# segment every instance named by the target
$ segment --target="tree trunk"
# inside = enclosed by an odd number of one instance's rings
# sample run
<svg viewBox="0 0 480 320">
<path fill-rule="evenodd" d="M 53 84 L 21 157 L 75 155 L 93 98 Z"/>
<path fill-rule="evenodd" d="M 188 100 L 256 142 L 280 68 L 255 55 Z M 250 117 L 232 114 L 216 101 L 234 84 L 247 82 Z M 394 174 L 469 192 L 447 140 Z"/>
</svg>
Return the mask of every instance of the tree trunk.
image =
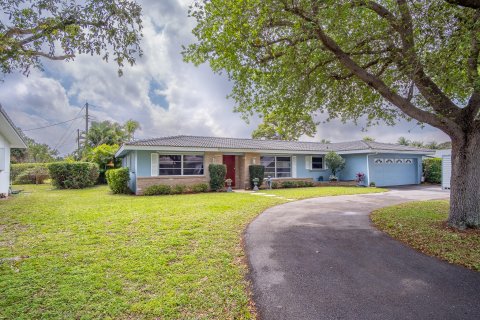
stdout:
<svg viewBox="0 0 480 320">
<path fill-rule="evenodd" d="M 463 139 L 452 139 L 452 173 L 451 180 L 450 213 L 448 221 L 449 225 L 460 229 L 471 228 L 480 228 L 480 130 L 475 130 L 464 135 Z"/>
</svg>

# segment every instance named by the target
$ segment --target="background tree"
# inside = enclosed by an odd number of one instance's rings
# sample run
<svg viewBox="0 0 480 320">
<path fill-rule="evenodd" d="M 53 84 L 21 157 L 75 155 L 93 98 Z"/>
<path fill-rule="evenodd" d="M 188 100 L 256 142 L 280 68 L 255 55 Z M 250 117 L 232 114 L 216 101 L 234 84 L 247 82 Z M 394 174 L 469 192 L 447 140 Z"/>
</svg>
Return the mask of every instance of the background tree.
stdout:
<svg viewBox="0 0 480 320">
<path fill-rule="evenodd" d="M 331 151 L 325 155 L 325 161 L 327 168 L 331 170 L 333 176 L 337 177 L 337 173 L 344 169 L 345 165 L 345 160 L 339 155 L 335 152 Z"/>
<path fill-rule="evenodd" d="M 400 137 L 399 138 L 397 142 L 397 144 L 407 146 L 409 146 L 410 142 L 410 140 L 406 139 L 406 138 L 402 136 Z"/>
<path fill-rule="evenodd" d="M 369 0 L 309 0 L 299 1 L 273 0 L 255 1 L 212 0 L 195 2 L 190 13 L 198 22 L 193 32 L 199 41 L 185 49 L 185 59 L 196 64 L 208 62 L 215 72 L 225 71 L 234 83 L 232 95 L 236 102 L 236 110 L 248 115 L 253 113 L 266 114 L 279 110 L 278 117 L 285 110 L 294 110 L 307 116 L 328 112 L 330 118 L 339 118 L 344 121 L 366 119 L 368 126 L 382 120 L 391 125 L 399 118 L 412 118 L 440 129 L 451 137 L 452 143 L 452 173 L 449 224 L 459 228 L 480 227 L 480 137 L 480 84 L 479 69 L 480 39 L 480 11 L 478 1 L 466 0 L 379 1 Z"/>
<path fill-rule="evenodd" d="M 106 121 L 100 122 L 92 122 L 90 128 L 86 137 L 87 143 L 88 148 L 94 148 L 103 144 L 112 145 L 119 145 L 127 140 L 127 134 L 125 131 L 123 126 L 116 122 Z"/>
<path fill-rule="evenodd" d="M 321 139 L 320 143 L 326 144 L 330 144 L 332 142 L 330 140 L 326 139 Z"/>
<path fill-rule="evenodd" d="M 27 145 L 27 149 L 12 149 L 11 154 L 11 163 L 44 163 L 56 161 L 59 153 L 57 149 L 52 149 L 49 145 L 45 144 L 38 143 L 33 139 L 24 136 L 24 141 L 25 139 Z"/>
<path fill-rule="evenodd" d="M 141 127 L 138 121 L 137 121 L 130 119 L 131 120 L 127 120 L 123 126 L 126 134 L 126 137 L 127 141 L 131 141 L 134 140 L 134 136 L 135 132 L 139 129 L 141 129 Z"/>
<path fill-rule="evenodd" d="M 138 122 L 134 120 L 127 120 L 123 125 L 119 123 L 115 122 L 108 121 L 96 122 L 92 122 L 88 133 L 86 137 L 87 139 L 87 149 L 91 149 L 103 144 L 110 145 L 120 145 L 125 142 L 130 141 L 133 139 L 135 131 L 141 127 Z"/>
<path fill-rule="evenodd" d="M 367 136 L 366 136 L 362 138 L 362 141 L 369 142 L 374 142 L 375 140 L 374 138 Z"/>
<path fill-rule="evenodd" d="M 99 183 L 106 183 L 105 173 L 108 169 L 120 167 L 121 163 L 120 159 L 115 159 L 115 154 L 119 147 L 120 146 L 116 144 L 110 145 L 106 144 L 102 144 L 93 148 L 87 149 L 84 153 L 83 160 L 96 163 L 99 167 Z"/>
<path fill-rule="evenodd" d="M 95 0 L 78 1 L 74 0 L 0 0 L 0 7 L 2 14 L 0 22 L 0 69 L 5 74 L 19 69 L 27 75 L 31 67 L 41 67 L 40 57 L 52 60 L 72 60 L 78 54 L 101 55 L 104 60 L 112 59 L 119 65 L 119 75 L 125 63 L 134 64 L 135 56 L 142 53 L 139 45 L 142 34 L 141 7 L 134 1 L 123 0 L 119 1 Z"/>
</svg>

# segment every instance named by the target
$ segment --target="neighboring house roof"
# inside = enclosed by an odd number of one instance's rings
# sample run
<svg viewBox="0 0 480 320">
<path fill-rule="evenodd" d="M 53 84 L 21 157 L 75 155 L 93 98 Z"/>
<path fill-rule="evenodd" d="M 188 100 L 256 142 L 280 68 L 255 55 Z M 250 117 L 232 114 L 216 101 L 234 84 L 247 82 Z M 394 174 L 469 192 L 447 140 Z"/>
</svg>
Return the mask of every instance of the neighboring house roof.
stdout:
<svg viewBox="0 0 480 320">
<path fill-rule="evenodd" d="M 188 149 L 213 150 L 263 151 L 311 152 L 314 153 L 325 153 L 331 151 L 342 153 L 379 152 L 399 152 L 423 154 L 428 154 L 433 153 L 431 150 L 401 145 L 375 142 L 357 141 L 325 144 L 314 142 L 249 139 L 235 138 L 214 137 L 192 136 L 180 135 L 178 136 L 173 136 L 142 140 L 125 143 L 117 152 L 116 157 L 124 155 L 126 150 L 151 150 L 165 148 L 172 150 L 179 149 L 177 150 Z"/>
<path fill-rule="evenodd" d="M 26 143 L 23 138 L 21 134 L 13 122 L 9 117 L 0 104 L 0 132 L 7 140 L 10 144 L 10 148 L 27 148 Z"/>
</svg>

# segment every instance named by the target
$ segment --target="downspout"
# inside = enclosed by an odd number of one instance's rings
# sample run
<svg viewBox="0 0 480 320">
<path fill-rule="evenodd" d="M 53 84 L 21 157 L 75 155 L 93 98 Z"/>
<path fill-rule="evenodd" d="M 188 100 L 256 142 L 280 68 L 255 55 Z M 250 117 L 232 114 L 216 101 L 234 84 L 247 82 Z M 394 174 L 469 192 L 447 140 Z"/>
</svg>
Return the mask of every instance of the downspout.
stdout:
<svg viewBox="0 0 480 320">
<path fill-rule="evenodd" d="M 370 186 L 370 167 L 369 156 L 374 155 L 378 155 L 378 153 L 370 153 L 372 154 L 367 154 L 367 185 L 366 185 L 367 187 Z"/>
</svg>

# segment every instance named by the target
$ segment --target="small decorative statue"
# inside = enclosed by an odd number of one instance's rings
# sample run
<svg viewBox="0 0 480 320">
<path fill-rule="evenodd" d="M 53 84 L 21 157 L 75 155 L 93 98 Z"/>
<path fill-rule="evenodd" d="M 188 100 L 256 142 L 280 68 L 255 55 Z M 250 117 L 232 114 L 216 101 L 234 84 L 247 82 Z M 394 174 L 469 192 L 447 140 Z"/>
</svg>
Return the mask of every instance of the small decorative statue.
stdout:
<svg viewBox="0 0 480 320">
<path fill-rule="evenodd" d="M 229 178 L 225 180 L 225 182 L 227 185 L 227 192 L 233 192 L 231 185 L 232 185 L 233 180 Z"/>
<path fill-rule="evenodd" d="M 267 184 L 268 189 L 272 189 L 272 180 L 271 176 L 269 176 L 263 180 L 266 181 L 266 186 Z"/>
<path fill-rule="evenodd" d="M 253 191 L 259 191 L 258 185 L 259 179 L 260 178 L 255 178 L 253 179 L 252 180 L 253 184 L 254 182 L 254 186 Z"/>
</svg>

